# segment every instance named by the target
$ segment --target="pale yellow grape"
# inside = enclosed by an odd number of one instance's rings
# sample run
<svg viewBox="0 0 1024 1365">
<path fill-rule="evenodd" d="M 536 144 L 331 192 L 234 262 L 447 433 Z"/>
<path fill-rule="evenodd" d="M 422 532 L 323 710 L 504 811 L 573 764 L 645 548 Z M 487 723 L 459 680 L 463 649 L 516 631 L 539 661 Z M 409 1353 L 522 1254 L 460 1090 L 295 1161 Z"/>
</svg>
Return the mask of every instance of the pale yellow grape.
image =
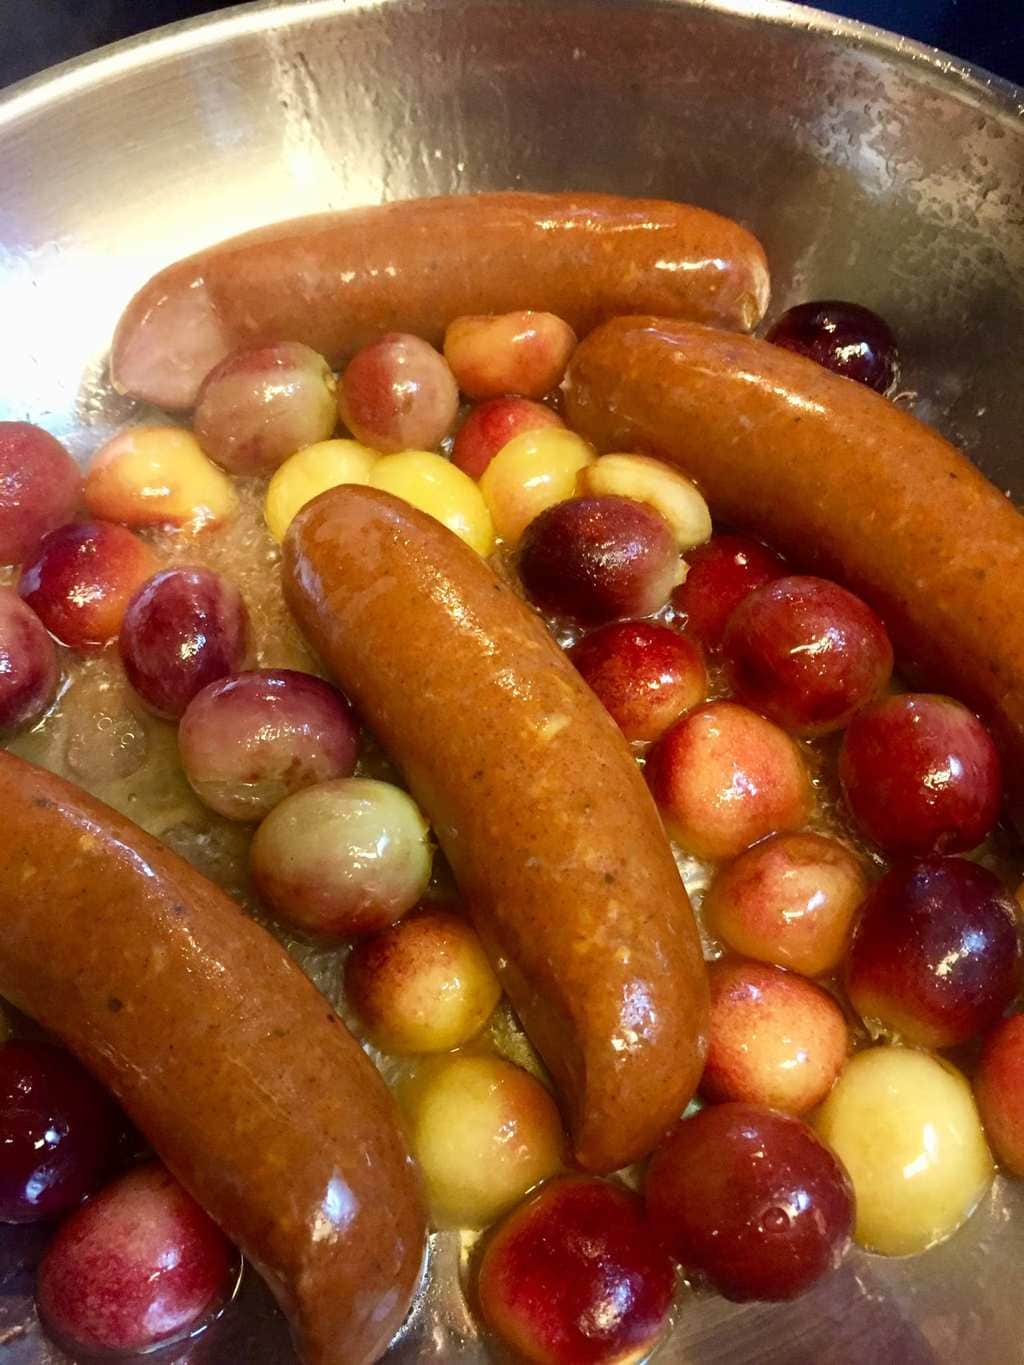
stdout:
<svg viewBox="0 0 1024 1365">
<path fill-rule="evenodd" d="M 561 427 L 542 427 L 524 432 L 510 441 L 495 455 L 481 477 L 480 488 L 491 514 L 496 534 L 508 544 L 516 544 L 529 524 L 545 509 L 574 495 L 579 472 L 596 460 L 594 449 L 575 433 Z"/>
<path fill-rule="evenodd" d="M 661 461 L 645 455 L 613 453 L 604 456 L 579 473 L 576 491 L 586 495 L 617 495 L 646 503 L 659 513 L 668 524 L 682 552 L 709 540 L 712 530 L 711 516 L 706 502 L 694 484 L 678 471 Z"/>
<path fill-rule="evenodd" d="M 929 1053 L 897 1046 L 880 1046 L 853 1056 L 818 1114 L 815 1125 L 822 1139 L 836 1152 L 848 1170 L 855 1190 L 857 1217 L 854 1237 L 864 1247 L 890 1256 L 920 1252 L 949 1236 L 966 1220 L 987 1191 L 993 1176 L 993 1165 L 970 1087 L 963 1075 L 950 1064 Z"/>
<path fill-rule="evenodd" d="M 434 1225 L 482 1228 L 520 1201 L 530 1188 L 564 1168 L 565 1142 L 561 1119 L 553 1099 L 541 1083 L 523 1069 L 495 1056 L 458 1055 L 427 1066 L 408 1099 L 413 1149 L 422 1170 Z"/>
<path fill-rule="evenodd" d="M 224 523 L 236 513 L 237 498 L 230 479 L 206 457 L 195 437 L 188 431 L 172 426 L 142 426 L 129 429 L 110 440 L 95 456 L 86 477 L 84 499 L 91 515 L 133 528 L 172 525 L 195 530 Z"/>
<path fill-rule="evenodd" d="M 268 486 L 265 503 L 265 517 L 272 535 L 280 542 L 298 511 L 310 501 L 329 489 L 345 484 L 369 485 L 373 467 L 379 458 L 378 453 L 355 441 L 347 439 L 332 439 L 313 444 L 291 455 L 275 472 Z"/>
<path fill-rule="evenodd" d="M 443 456 L 433 452 L 411 450 L 381 457 L 373 468 L 371 479 L 372 485 L 398 497 L 439 521 L 484 557 L 490 554 L 494 545 L 494 531 L 490 514 L 479 489 L 472 479 Z"/>
</svg>

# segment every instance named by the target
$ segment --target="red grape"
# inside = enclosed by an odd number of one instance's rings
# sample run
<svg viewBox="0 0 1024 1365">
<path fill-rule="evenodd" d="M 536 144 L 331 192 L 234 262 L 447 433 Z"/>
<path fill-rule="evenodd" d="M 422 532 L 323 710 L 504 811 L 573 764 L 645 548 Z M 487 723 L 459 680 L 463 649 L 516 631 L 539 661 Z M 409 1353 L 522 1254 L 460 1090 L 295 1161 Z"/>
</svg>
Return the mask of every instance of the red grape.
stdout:
<svg viewBox="0 0 1024 1365">
<path fill-rule="evenodd" d="M 724 1296 L 737 1301 L 793 1299 L 839 1265 L 849 1245 L 854 1212 L 851 1184 L 839 1161 L 801 1120 L 759 1106 L 733 1102 L 708 1107 L 680 1123 L 653 1155 L 647 1176 L 646 1197 L 650 1217 L 672 1253 L 688 1271 L 702 1273 Z"/>
<path fill-rule="evenodd" d="M 296 451 L 331 437 L 336 427 L 335 379 L 324 357 L 299 342 L 285 342 L 254 349 L 241 349 L 226 357 L 206 376 L 198 395 L 193 421 L 195 435 L 206 454 L 224 468 L 238 474 L 269 473 Z"/>
<path fill-rule="evenodd" d="M 41 428 L 25 422 L 0 421 L 0 563 L 21 563 L 37 546 L 43 535 L 68 521 L 74 513 L 80 496 L 82 481 L 80 470 L 62 444 Z"/>
<path fill-rule="evenodd" d="M 544 404 L 515 396 L 492 398 L 479 404 L 469 412 L 457 431 L 452 450 L 452 462 L 475 480 L 480 478 L 498 451 L 523 432 L 545 427 L 562 427 L 563 423 L 558 415 Z"/>
<path fill-rule="evenodd" d="M 747 850 L 717 874 L 705 894 L 702 910 L 709 929 L 736 952 L 814 977 L 835 969 L 845 952 L 852 920 L 869 887 L 859 860 L 842 844 L 813 832 L 777 834 Z"/>
<path fill-rule="evenodd" d="M 145 1351 L 180 1338 L 193 1330 L 227 1288 L 234 1253 L 218 1228 L 160 1164 L 151 1163 L 131 1171 L 88 1202 L 63 1224 L 39 1267 L 37 1301 L 42 1320 L 58 1339 L 74 1350 L 88 1353 Z"/>
<path fill-rule="evenodd" d="M 435 450 L 454 425 L 458 409 L 458 386 L 443 356 L 424 340 L 405 333 L 389 333 L 359 351 L 348 364 L 338 387 L 338 406 L 341 418 L 351 433 L 365 445 L 387 454 L 408 450 Z"/>
<path fill-rule="evenodd" d="M 1024 1175 L 1024 1014 L 1016 1014 L 997 1023 L 986 1039 L 974 1080 L 975 1095 L 988 1138 L 999 1160 L 1015 1175 Z"/>
<path fill-rule="evenodd" d="M 763 963 L 727 958 L 713 963 L 709 969 L 711 1000 L 708 1055 L 700 1089 L 711 1100 L 739 1100 L 771 1106 L 792 1114 L 802 1114 L 822 1103 L 847 1059 L 848 1035 L 843 1012 L 828 993 L 799 975 Z"/>
<path fill-rule="evenodd" d="M 953 699 L 930 694 L 906 694 L 884 698 L 854 717 L 844 737 L 839 759 L 839 776 L 845 799 L 862 833 L 890 853 L 962 852 L 977 846 L 996 825 L 1002 798 L 1001 770 L 998 753 L 986 729 L 973 713 Z"/>
<path fill-rule="evenodd" d="M 893 656 L 890 640 L 879 618 L 863 601 L 831 581 L 805 576 L 779 578 L 752 592 L 732 614 L 724 636 L 724 653 L 736 698 L 793 733 L 808 736 L 821 735 L 843 727 L 853 714 L 884 691 L 892 672 Z"/>
<path fill-rule="evenodd" d="M 479 400 L 511 394 L 540 399 L 561 382 L 577 340 L 572 328 L 555 314 L 525 310 L 498 315 L 467 315 L 455 319 L 447 326 L 444 342 L 444 354 L 461 391 L 470 399 Z"/>
<path fill-rule="evenodd" d="M 188 705 L 179 728 L 179 749 L 188 781 L 208 806 L 230 819 L 259 820 L 289 793 L 313 784 L 353 774 L 359 731 L 346 698 L 329 684 L 310 674 L 289 670 L 233 674 L 208 684 Z"/>
<path fill-rule="evenodd" d="M 783 561 L 756 540 L 740 535 L 720 534 L 687 553 L 688 569 L 685 580 L 673 591 L 672 600 L 674 609 L 685 617 L 685 629 L 711 650 L 719 649 L 730 615 L 751 592 L 786 573 Z"/>
<path fill-rule="evenodd" d="M 697 856 L 714 859 L 733 857 L 770 833 L 797 828 L 804 823 L 811 809 L 812 793 L 808 776 L 796 744 L 781 729 L 748 709 L 727 701 L 715 701 L 696 708 L 668 729 L 647 756 L 647 780 L 669 830 L 687 850 Z"/>
<path fill-rule="evenodd" d="M 133 688 L 155 713 L 170 718 L 180 718 L 191 700 L 208 684 L 240 669 L 245 657 L 248 615 L 237 587 L 206 568 L 175 568 L 156 574 L 135 593 L 126 610 L 120 636 L 120 651 L 126 674 Z"/>
<path fill-rule="evenodd" d="M 662 517 L 647 505 L 614 494 L 565 500 L 548 507 L 527 526 L 519 547 L 519 572 L 529 597 L 542 611 L 595 625 L 627 616 L 647 616 L 663 605 L 681 574 L 681 562 L 672 533 Z"/>
<path fill-rule="evenodd" d="M 630 741 L 653 741 L 683 713 L 703 700 L 707 689 L 707 675 L 699 648 L 674 629 L 648 621 L 613 622 L 589 634 L 571 649 L 569 657 Z"/>
<path fill-rule="evenodd" d="M 13 1040 L 0 1044 L 0 1222 L 20 1223 L 55 1217 L 78 1204 L 100 1181 L 113 1156 L 118 1134 L 116 1111 L 102 1088 L 71 1056 L 55 1046 L 41 1041 Z"/>
<path fill-rule="evenodd" d="M 39 619 L 11 588 L 0 587 L 0 731 L 12 731 L 34 722 L 48 707 L 56 691 L 59 675 L 56 653 L 52 640 Z"/>
<path fill-rule="evenodd" d="M 860 304 L 829 300 L 809 302 L 792 307 L 779 318 L 765 336 L 769 342 L 809 358 L 837 374 L 862 383 L 881 393 L 887 393 L 893 388 L 899 376 L 899 356 L 895 336 L 882 318 Z"/>
<path fill-rule="evenodd" d="M 479 1270 L 479 1296 L 484 1319 L 512 1349 L 518 1358 L 547 1365 L 622 1365 L 646 1355 L 665 1327 L 674 1289 L 674 1273 L 668 1257 L 651 1235 L 640 1198 L 619 1186 L 596 1178 L 567 1177 L 551 1181 L 503 1221 L 488 1242 Z"/>
<path fill-rule="evenodd" d="M 40 543 L 33 558 L 23 566 L 17 589 L 53 636 L 65 644 L 78 647 L 103 644 L 117 636 L 130 596 L 156 570 L 156 558 L 148 546 L 131 532 L 113 523 L 98 522 L 69 524 L 47 534 Z"/>
<path fill-rule="evenodd" d="M 997 877 L 987 869 L 963 859 L 933 856 L 904 862 L 890 869 L 866 898 L 855 930 L 847 962 L 847 989 L 851 1002 L 872 1029 L 879 1027 L 909 1043 L 928 1048 L 946 1048 L 969 1040 L 995 1021 L 1014 997 L 1020 978 L 1020 953 L 1014 901 Z"/>
</svg>

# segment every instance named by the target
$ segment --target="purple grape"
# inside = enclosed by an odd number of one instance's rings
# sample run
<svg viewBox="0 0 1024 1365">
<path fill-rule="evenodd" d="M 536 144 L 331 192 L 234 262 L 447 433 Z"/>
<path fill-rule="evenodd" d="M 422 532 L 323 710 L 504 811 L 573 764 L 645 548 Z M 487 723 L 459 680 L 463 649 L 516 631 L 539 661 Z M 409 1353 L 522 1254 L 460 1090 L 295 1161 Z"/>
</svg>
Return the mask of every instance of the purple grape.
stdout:
<svg viewBox="0 0 1024 1365">
<path fill-rule="evenodd" d="M 809 302 L 792 307 L 779 318 L 767 333 L 766 339 L 773 344 L 810 358 L 838 375 L 858 381 L 882 393 L 889 393 L 899 378 L 899 358 L 896 338 L 885 321 L 871 310 L 854 303 L 830 300 Z"/>
<path fill-rule="evenodd" d="M 195 567 L 166 570 L 153 576 L 134 594 L 126 610 L 119 639 L 121 655 L 129 683 L 156 714 L 173 719 L 180 718 L 193 698 L 208 684 L 238 670 L 245 660 L 248 616 L 240 593 L 233 584 L 206 568 Z"/>
<path fill-rule="evenodd" d="M 40 620 L 12 589 L 0 586 L 0 731 L 14 731 L 36 720 L 50 704 L 56 690 L 59 672 L 54 644 Z"/>
<path fill-rule="evenodd" d="M 347 699 L 327 682 L 309 674 L 291 670 L 243 672 L 213 682 L 193 699 L 183 717 L 179 732 L 179 746 L 186 775 L 200 798 L 221 815 L 238 820 L 260 820 L 287 795 L 304 787 L 353 774 L 359 732 Z"/>
<path fill-rule="evenodd" d="M 100 1183 L 111 1161 L 119 1131 L 116 1109 L 98 1083 L 68 1054 L 46 1042 L 15 1040 L 0 1044 L 0 1222 L 21 1223 L 54 1217 L 75 1206 Z"/>
</svg>

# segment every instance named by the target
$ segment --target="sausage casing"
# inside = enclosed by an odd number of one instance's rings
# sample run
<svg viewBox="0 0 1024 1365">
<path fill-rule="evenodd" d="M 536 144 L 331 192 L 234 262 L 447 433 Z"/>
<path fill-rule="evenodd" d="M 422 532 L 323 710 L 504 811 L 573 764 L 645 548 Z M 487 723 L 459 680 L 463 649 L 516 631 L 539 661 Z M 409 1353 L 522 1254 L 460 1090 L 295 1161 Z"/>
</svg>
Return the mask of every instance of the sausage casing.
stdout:
<svg viewBox="0 0 1024 1365">
<path fill-rule="evenodd" d="M 930 428 L 866 387 L 833 374 L 811 361 L 765 342 L 675 321 L 636 316 L 614 320 L 592 333 L 578 348 L 570 365 L 566 396 L 567 421 L 603 449 L 646 450 L 676 464 L 699 484 L 717 518 L 756 533 L 804 567 L 841 578 L 882 614 L 910 678 L 946 689 L 980 711 L 1001 743 L 1019 823 L 1024 785 L 1024 518 L 967 458 Z"/>
<path fill-rule="evenodd" d="M 439 344 L 447 324 L 459 315 L 534 309 L 558 313 L 580 334 L 617 313 L 643 310 L 690 317 L 709 324 L 750 329 L 759 321 L 767 304 L 769 281 L 766 258 L 758 241 L 738 224 L 705 210 L 676 203 L 589 193 L 541 194 L 508 192 L 413 200 L 286 221 L 224 242 L 161 270 L 134 296 L 117 326 L 111 357 L 111 378 L 120 391 L 171 409 L 192 407 L 201 380 L 234 348 L 283 341 L 303 341 L 339 367 L 356 349 L 388 331 L 405 331 Z"/>
<path fill-rule="evenodd" d="M 344 486 L 320 496 L 299 513 L 285 540 L 285 594 L 302 627 L 399 767 L 432 823 L 474 922 L 527 1032 L 551 1071 L 567 1109 L 577 1162 L 594 1171 L 613 1170 L 647 1153 L 681 1112 L 701 1076 L 705 1046 L 707 989 L 700 944 L 684 888 L 648 790 L 623 737 L 541 622 L 480 557 L 434 520 L 380 490 Z"/>
<path fill-rule="evenodd" d="M 424 1255 L 425 1223 L 416 1173 L 407 1152 L 391 1097 L 375 1069 L 326 1001 L 278 943 L 192 867 L 117 813 L 55 776 L 0 751 L 0 789 L 4 850 L 0 865 L 0 993 L 62 1038 L 113 1093 L 174 1174 L 256 1266 L 290 1318 L 299 1351 L 308 1365 L 368 1365 L 382 1353 L 410 1307 Z"/>
</svg>

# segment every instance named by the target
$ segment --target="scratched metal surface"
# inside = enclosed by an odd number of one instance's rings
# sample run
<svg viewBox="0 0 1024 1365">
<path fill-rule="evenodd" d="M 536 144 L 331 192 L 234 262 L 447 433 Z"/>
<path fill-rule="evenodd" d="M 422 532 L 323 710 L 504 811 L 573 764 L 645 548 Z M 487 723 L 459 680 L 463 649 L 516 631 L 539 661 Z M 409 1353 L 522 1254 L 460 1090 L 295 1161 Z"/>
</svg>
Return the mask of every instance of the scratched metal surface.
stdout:
<svg viewBox="0 0 1024 1365">
<path fill-rule="evenodd" d="M 766 242 L 776 283 L 773 312 L 804 296 L 852 296 L 882 311 L 902 337 L 916 410 L 966 447 L 1001 486 L 1024 497 L 1024 95 L 940 54 L 833 16 L 770 0 L 311 0 L 248 6 L 119 46 L 14 88 L 0 104 L 0 417 L 35 419 L 57 433 L 82 457 L 137 411 L 109 391 L 102 366 L 113 322 L 132 291 L 159 266 L 201 245 L 274 218 L 384 199 L 489 188 L 595 188 L 689 199 L 742 219 Z M 1017 1306 L 1024 1253 L 1024 1197 L 1001 1179 L 964 1232 L 924 1257 L 895 1262 L 855 1253 L 842 1272 L 794 1305 L 740 1307 L 685 1291 L 659 1362 L 851 1365 L 875 1358 L 907 1365 L 1024 1361 Z M 462 1248 L 451 1238 L 436 1241 L 421 1303 L 389 1360 L 465 1362 L 489 1359 L 463 1295 Z M 175 1365 L 292 1365 L 285 1326 L 251 1274 L 235 1304 L 212 1331 L 157 1358 Z M 31 1265 L 40 1237 L 23 1229 L 0 1231 L 0 1361 L 7 1365 L 62 1365 L 70 1359 L 42 1338 L 31 1316 Z"/>
</svg>

